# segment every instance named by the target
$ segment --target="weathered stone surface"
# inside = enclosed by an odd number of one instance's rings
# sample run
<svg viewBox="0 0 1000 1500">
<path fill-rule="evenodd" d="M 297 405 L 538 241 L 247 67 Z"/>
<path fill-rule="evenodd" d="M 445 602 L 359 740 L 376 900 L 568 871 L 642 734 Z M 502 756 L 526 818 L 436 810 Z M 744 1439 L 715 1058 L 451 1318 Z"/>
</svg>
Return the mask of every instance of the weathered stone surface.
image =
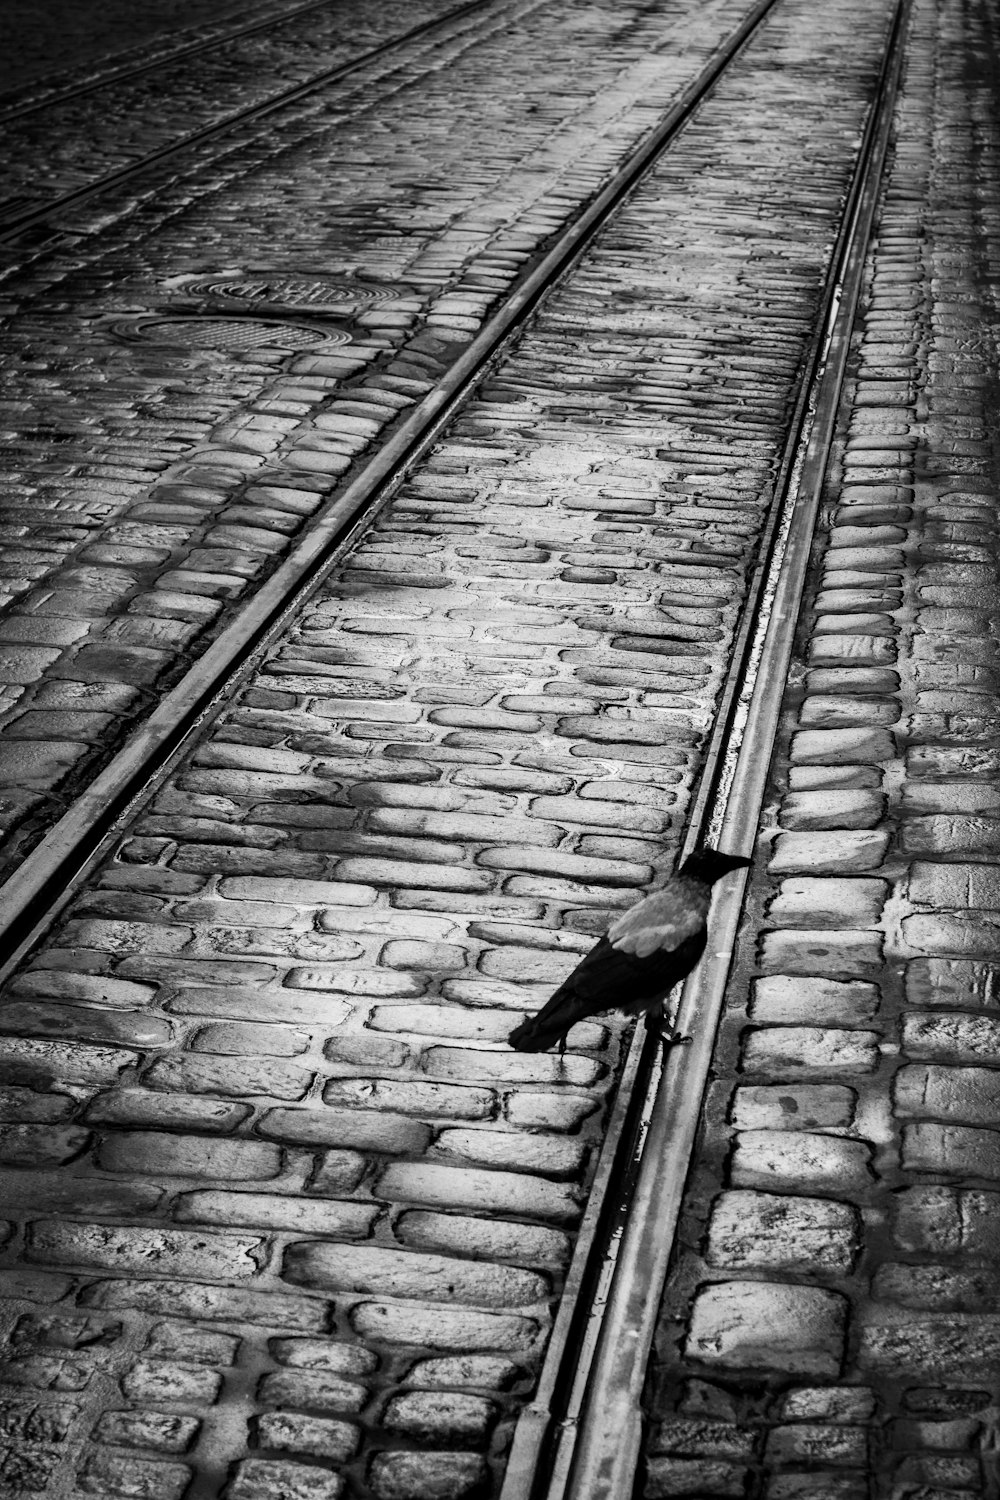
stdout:
<svg viewBox="0 0 1000 1500">
<path fill-rule="evenodd" d="M 801 1024 L 819 1026 L 855 1026 L 872 1020 L 878 1012 L 880 998 L 878 988 L 872 983 L 858 980 L 847 982 L 812 976 L 772 974 L 753 981 L 750 1015 L 756 1021 L 766 1024 Z"/>
<path fill-rule="evenodd" d="M 687 1358 L 722 1369 L 760 1369 L 837 1377 L 843 1356 L 846 1303 L 838 1294 L 820 1288 L 753 1281 L 726 1281 L 700 1288 L 695 1298 L 685 1349 Z"/>
<path fill-rule="evenodd" d="M 540 1331 L 539 1323 L 534 1319 L 510 1314 L 493 1314 L 467 1310 L 453 1311 L 443 1306 L 424 1308 L 417 1305 L 364 1302 L 351 1315 L 351 1325 L 358 1334 L 380 1342 L 423 1346 L 432 1350 L 475 1351 L 485 1349 L 503 1352 L 528 1351 L 534 1344 Z"/>
<path fill-rule="evenodd" d="M 548 1286 L 543 1278 L 519 1269 L 440 1256 L 371 1246 L 342 1246 L 304 1242 L 287 1247 L 283 1273 L 286 1279 L 314 1288 L 408 1297 L 489 1307 L 530 1306 L 544 1296 Z"/>
<path fill-rule="evenodd" d="M 935 1117 L 976 1125 L 992 1125 L 1000 1118 L 1000 1071 L 989 1068 L 943 1066 L 935 1064 L 910 1064 L 898 1072 L 894 1081 L 894 1096 L 896 1112 L 901 1116 Z"/>
<path fill-rule="evenodd" d="M 906 998 L 913 1006 L 936 1005 L 949 1008 L 964 1006 L 981 1009 L 1000 1008 L 1000 966 L 959 959 L 926 958 L 910 961 L 905 968 Z"/>
<path fill-rule="evenodd" d="M 812 1073 L 824 1074 L 846 1072 L 854 1075 L 874 1072 L 879 1060 L 878 1032 L 828 1028 L 782 1026 L 749 1030 L 744 1036 L 741 1058 L 743 1070 L 747 1073 L 760 1072 L 797 1078 Z"/>
<path fill-rule="evenodd" d="M 731 1183 L 735 1186 L 790 1192 L 822 1192 L 849 1195 L 866 1192 L 872 1184 L 869 1147 L 866 1143 L 842 1137 L 805 1132 L 791 1133 L 785 1130 L 751 1130 L 737 1136 L 730 1168 Z"/>
<path fill-rule="evenodd" d="M 883 938 L 882 933 L 821 928 L 816 930 L 791 928 L 779 931 L 765 931 L 760 941 L 760 966 L 767 971 L 792 974 L 841 973 L 851 974 L 858 970 L 879 965 L 882 959 Z"/>
<path fill-rule="evenodd" d="M 790 926 L 810 928 L 831 927 L 865 928 L 878 923 L 890 887 L 885 881 L 874 879 L 821 878 L 800 876 L 787 879 L 781 882 L 778 892 L 767 905 L 767 918 L 777 927 Z"/>
<path fill-rule="evenodd" d="M 975 1179 L 1000 1180 L 1000 1133 L 990 1130 L 930 1123 L 920 1123 L 903 1126 L 901 1159 L 904 1171 L 938 1173 Z"/>
<path fill-rule="evenodd" d="M 824 1084 L 781 1084 L 769 1085 L 745 1085 L 734 1090 L 729 1116 L 738 1130 L 749 1131 L 764 1129 L 803 1130 L 808 1131 L 820 1128 L 847 1128 L 853 1121 L 857 1100 L 854 1090 L 844 1085 Z"/>
<path fill-rule="evenodd" d="M 373 1458 L 368 1478 L 374 1495 L 380 1500 L 462 1500 L 480 1492 L 487 1475 L 485 1460 L 478 1454 L 460 1452 L 438 1453 L 385 1452 Z"/>
<path fill-rule="evenodd" d="M 774 850 L 768 867 L 771 874 L 778 875 L 813 872 L 858 873 L 879 867 L 883 862 L 889 839 L 887 831 L 836 832 L 782 833 L 775 842 Z"/>
<path fill-rule="evenodd" d="M 755 1268 L 821 1269 L 836 1274 L 848 1273 L 860 1248 L 860 1220 L 853 1205 L 826 1200 L 744 1191 L 728 1191 L 718 1197 L 713 1206 L 709 1228 L 707 1264 L 732 1270 Z"/>
</svg>

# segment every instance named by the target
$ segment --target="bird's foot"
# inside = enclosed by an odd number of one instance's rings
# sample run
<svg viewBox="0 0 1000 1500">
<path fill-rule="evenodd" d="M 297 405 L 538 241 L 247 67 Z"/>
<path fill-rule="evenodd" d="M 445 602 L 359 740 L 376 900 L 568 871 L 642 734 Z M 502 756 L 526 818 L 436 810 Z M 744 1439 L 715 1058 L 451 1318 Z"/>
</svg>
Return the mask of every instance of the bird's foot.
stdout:
<svg viewBox="0 0 1000 1500">
<path fill-rule="evenodd" d="M 652 1021 L 648 1023 L 649 1029 L 658 1039 L 663 1049 L 664 1055 L 673 1047 L 690 1045 L 693 1040 L 692 1036 L 679 1033 L 665 1018 L 659 1021 Z"/>
</svg>

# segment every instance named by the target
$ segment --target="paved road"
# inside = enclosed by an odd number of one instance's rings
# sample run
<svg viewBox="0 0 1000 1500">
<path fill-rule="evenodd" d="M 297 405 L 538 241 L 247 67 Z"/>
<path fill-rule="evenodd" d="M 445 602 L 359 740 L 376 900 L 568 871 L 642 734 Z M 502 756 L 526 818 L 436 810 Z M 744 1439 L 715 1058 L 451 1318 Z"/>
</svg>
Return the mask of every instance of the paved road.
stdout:
<svg viewBox="0 0 1000 1500">
<path fill-rule="evenodd" d="M 532 1392 L 613 1093 L 623 1022 L 615 1017 L 577 1029 L 565 1058 L 513 1054 L 504 1038 L 673 852 L 775 473 L 890 8 L 838 0 L 818 42 L 812 4 L 785 0 L 712 101 L 595 245 L 199 745 L 167 781 L 10 985 L 0 1014 L 11 1120 L 4 1143 L 12 1415 L 8 1489 L 148 1497 L 315 1500 L 351 1493 L 386 1500 L 447 1500 L 496 1490 L 513 1424 Z M 511 59 L 509 30 L 453 54 L 446 71 L 363 105 L 395 152 L 404 130 L 432 171 L 416 207 L 401 174 L 371 202 L 369 147 L 359 145 L 336 209 L 318 207 L 328 133 L 252 179 L 263 230 L 354 247 L 368 269 L 446 289 L 419 307 L 381 308 L 344 354 L 301 355 L 290 371 L 211 369 L 189 356 L 170 393 L 218 422 L 153 480 L 124 477 L 123 518 L 108 521 L 82 576 L 59 576 L 74 601 L 113 578 L 131 602 L 102 634 L 109 674 L 194 636 L 140 633 L 147 623 L 197 627 L 185 600 L 217 598 L 221 559 L 192 561 L 202 590 L 140 589 L 136 570 L 176 526 L 207 524 L 197 546 L 270 555 L 290 516 L 307 512 L 386 414 L 428 387 L 451 344 L 466 340 L 501 287 L 677 87 L 673 72 L 650 98 L 649 15 L 627 28 L 629 91 L 606 93 L 612 11 L 542 10 L 520 4 L 519 23 L 573 84 L 560 94 L 528 48 Z M 525 155 L 512 159 L 487 114 L 468 107 L 502 54 L 553 116 L 541 129 L 519 113 Z M 247 233 L 224 217 L 225 191 L 184 214 L 188 266 L 196 265 L 193 225 L 221 260 Z M 54 653 L 22 714 L 81 711 L 61 686 L 87 647 Z M 164 270 L 175 239 L 169 194 L 147 210 L 140 253 Z M 469 125 L 461 143 L 447 129 L 460 101 Z M 51 578 L 36 596 L 73 611 Z M 109 256 L 101 231 L 81 254 Z M 68 267 L 67 290 L 90 274 Z"/>
<path fill-rule="evenodd" d="M 743 0 L 667 8 L 553 6 L 537 0 L 503 0 L 476 17 L 379 61 L 282 118 L 200 147 L 179 177 L 175 165 L 128 191 L 63 214 L 65 236 L 32 255 L 8 248 L 14 267 L 2 285 L 10 318 L 0 335 L 0 367 L 8 394 L 0 403 L 9 484 L 0 520 L 6 554 L 0 564 L 0 707 L 9 743 L 0 752 L 7 873 L 118 742 L 270 574 L 307 523 L 417 399 L 430 391 L 557 227 L 596 190 L 690 80 L 743 12 Z M 186 274 L 266 271 L 275 265 L 339 283 L 349 345 L 336 347 L 315 331 L 240 324 L 235 347 L 218 347 L 218 323 L 194 337 L 188 324 L 160 328 L 175 344 L 130 340 L 139 313 L 175 314 L 197 306 L 176 282 Z"/>
<path fill-rule="evenodd" d="M 644 1492 L 647 1496 L 936 1497 L 997 1494 L 997 1374 L 1000 1367 L 997 1256 L 1000 1192 L 997 929 L 1000 921 L 1000 754 L 995 622 L 998 603 L 995 286 L 999 224 L 993 170 L 1000 138 L 995 88 L 996 18 L 988 7 L 918 5 L 897 123 L 897 147 L 883 201 L 821 537 L 747 918 L 716 1062 L 716 1075 L 661 1323 L 649 1398 L 655 1413 Z"/>
</svg>

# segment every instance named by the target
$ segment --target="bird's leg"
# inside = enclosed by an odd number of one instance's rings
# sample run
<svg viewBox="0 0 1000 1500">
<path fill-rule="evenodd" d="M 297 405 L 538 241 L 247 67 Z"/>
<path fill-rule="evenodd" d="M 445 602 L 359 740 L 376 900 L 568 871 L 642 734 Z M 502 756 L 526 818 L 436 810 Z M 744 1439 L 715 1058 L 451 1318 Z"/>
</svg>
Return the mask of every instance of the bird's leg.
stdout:
<svg viewBox="0 0 1000 1500">
<path fill-rule="evenodd" d="M 673 1027 L 666 1014 L 665 999 L 647 1011 L 646 1020 L 647 1029 L 659 1038 L 665 1057 L 671 1046 L 688 1045 L 693 1041 L 692 1036 L 679 1034 Z"/>
</svg>

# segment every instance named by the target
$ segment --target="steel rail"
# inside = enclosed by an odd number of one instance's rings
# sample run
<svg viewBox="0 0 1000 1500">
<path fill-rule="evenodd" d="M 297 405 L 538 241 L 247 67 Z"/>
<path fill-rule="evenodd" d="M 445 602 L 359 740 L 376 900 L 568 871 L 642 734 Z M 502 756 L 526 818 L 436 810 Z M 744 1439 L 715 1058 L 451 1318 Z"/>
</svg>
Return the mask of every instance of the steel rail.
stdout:
<svg viewBox="0 0 1000 1500">
<path fill-rule="evenodd" d="M 323 71 L 305 82 L 283 90 L 269 99 L 236 112 L 213 124 L 198 129 L 130 164 L 10 218 L 0 226 L 0 243 L 15 241 L 27 230 L 112 189 L 139 178 L 145 173 L 195 146 L 245 124 L 260 121 L 330 85 L 335 84 L 379 58 L 455 21 L 492 4 L 494 0 L 466 0 L 463 4 L 367 51 L 356 58 Z M 195 171 L 201 169 L 205 163 L 196 163 Z"/>
<path fill-rule="evenodd" d="M 647 1127 L 613 1269 L 601 1316 L 596 1352 L 577 1420 L 572 1462 L 567 1480 L 545 1489 L 546 1500 L 624 1500 L 635 1492 L 643 1428 L 642 1396 L 659 1307 L 671 1259 L 741 915 L 748 873 L 741 870 L 718 884 L 710 913 L 711 944 L 704 960 L 684 984 L 675 1019 L 678 1029 L 693 1037 L 689 1048 L 669 1050 L 644 1116 Z M 710 774 L 707 797 L 699 800 L 685 847 L 703 838 L 731 851 L 751 851 L 756 839 L 841 395 L 903 66 L 912 0 L 898 0 L 887 40 L 876 99 L 869 116 L 847 208 L 821 363 L 814 373 L 806 430 L 791 472 L 783 518 L 768 569 L 762 605 L 749 646 L 744 680 L 734 703 L 725 743 Z"/>
<path fill-rule="evenodd" d="M 146 719 L 0 889 L 0 979 L 6 977 L 47 928 L 141 802 L 147 800 L 194 735 L 223 708 L 272 643 L 323 582 L 360 531 L 391 496 L 557 280 L 567 272 L 685 124 L 777 0 L 757 0 L 736 29 L 719 47 L 665 115 L 634 149 L 608 183 L 563 230 L 432 391 L 415 406 L 381 448 L 316 516 L 309 529 L 274 573 Z"/>
<path fill-rule="evenodd" d="M 47 95 L 4 109 L 0 100 L 0 126 L 55 108 L 108 87 L 117 87 L 149 73 L 265 30 L 283 25 L 313 11 L 328 9 L 336 0 L 308 0 L 305 3 L 210 38 L 205 38 L 133 66 L 124 64 L 116 70 L 110 70 L 102 76 L 61 90 L 55 87 Z M 38 90 L 44 89 L 45 79 L 38 79 L 33 86 Z M 96 67 L 103 61 L 111 63 L 112 58 L 97 59 Z M 152 38 L 147 46 L 156 42 Z"/>
</svg>

